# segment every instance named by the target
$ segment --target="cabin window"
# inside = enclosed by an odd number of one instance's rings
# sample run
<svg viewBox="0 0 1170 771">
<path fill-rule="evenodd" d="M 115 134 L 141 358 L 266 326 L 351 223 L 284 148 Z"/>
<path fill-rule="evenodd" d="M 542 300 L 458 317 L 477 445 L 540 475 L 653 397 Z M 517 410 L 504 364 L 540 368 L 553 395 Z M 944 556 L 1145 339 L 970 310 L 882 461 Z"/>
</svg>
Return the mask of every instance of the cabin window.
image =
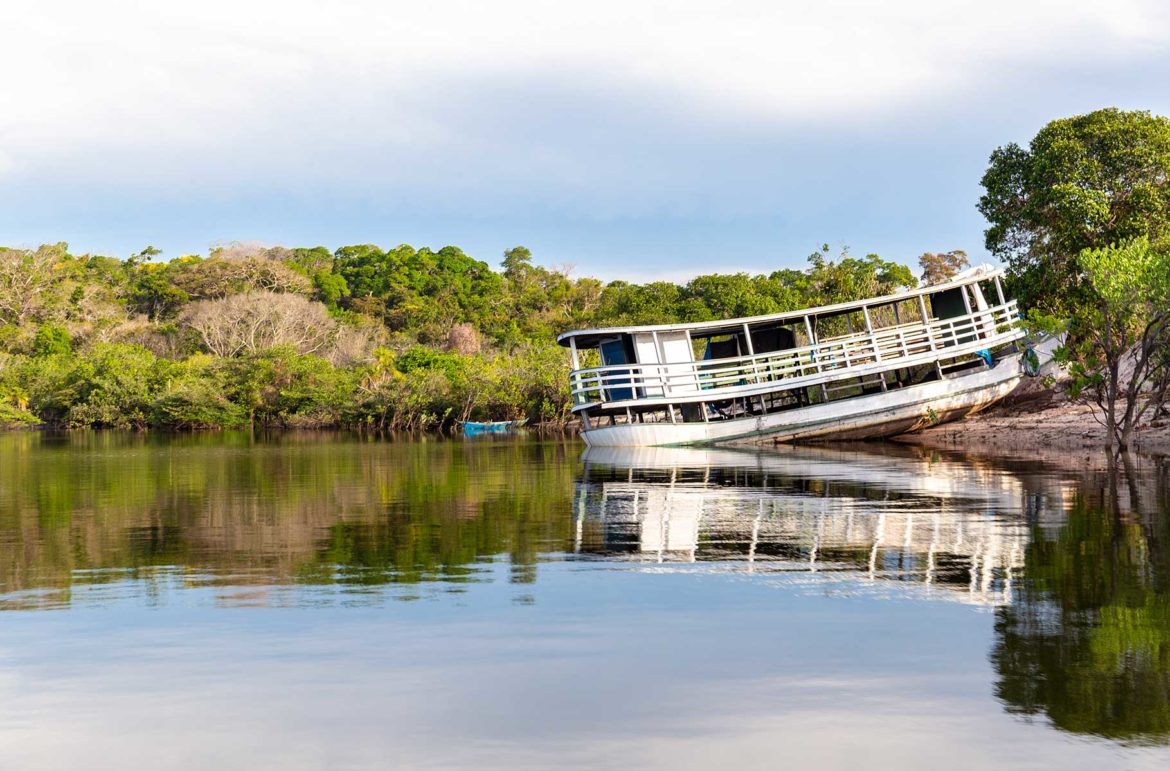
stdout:
<svg viewBox="0 0 1170 771">
<path fill-rule="evenodd" d="M 931 307 L 935 316 L 941 320 L 953 319 L 968 315 L 968 306 L 971 302 L 969 297 L 964 297 L 965 288 L 961 286 L 930 294 Z M 976 339 L 975 334 L 964 334 L 953 340 L 949 339 L 943 340 L 943 346 L 966 343 Z"/>
<path fill-rule="evenodd" d="M 732 358 L 737 357 L 741 355 L 739 337 L 735 335 L 729 335 L 716 338 L 709 338 L 707 342 L 707 346 L 703 356 L 704 360 Z"/>
<path fill-rule="evenodd" d="M 961 286 L 943 291 L 930 294 L 931 307 L 933 314 L 936 318 L 942 320 L 959 317 L 967 314 L 966 305 L 963 298 Z"/>
<path fill-rule="evenodd" d="M 786 350 L 796 347 L 795 334 L 792 330 L 782 327 L 767 329 L 751 329 L 751 337 L 753 350 L 756 354 Z"/>
</svg>

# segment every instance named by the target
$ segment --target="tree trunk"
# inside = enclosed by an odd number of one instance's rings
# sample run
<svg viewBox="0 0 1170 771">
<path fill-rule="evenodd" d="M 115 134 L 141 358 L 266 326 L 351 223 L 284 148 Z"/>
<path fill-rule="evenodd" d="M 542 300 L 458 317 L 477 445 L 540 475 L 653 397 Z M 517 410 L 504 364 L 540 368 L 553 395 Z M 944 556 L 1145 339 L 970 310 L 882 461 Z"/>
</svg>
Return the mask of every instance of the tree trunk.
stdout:
<svg viewBox="0 0 1170 771">
<path fill-rule="evenodd" d="M 1119 449 L 1124 452 L 1130 448 L 1134 431 L 1136 426 L 1136 421 L 1128 418 L 1121 427 L 1119 442 Z"/>
<path fill-rule="evenodd" d="M 1112 447 L 1120 444 L 1120 439 L 1117 422 L 1116 410 L 1119 386 L 1119 365 L 1117 360 L 1113 359 L 1109 364 L 1108 373 L 1108 380 L 1106 386 L 1106 424 L 1108 445 Z"/>
</svg>

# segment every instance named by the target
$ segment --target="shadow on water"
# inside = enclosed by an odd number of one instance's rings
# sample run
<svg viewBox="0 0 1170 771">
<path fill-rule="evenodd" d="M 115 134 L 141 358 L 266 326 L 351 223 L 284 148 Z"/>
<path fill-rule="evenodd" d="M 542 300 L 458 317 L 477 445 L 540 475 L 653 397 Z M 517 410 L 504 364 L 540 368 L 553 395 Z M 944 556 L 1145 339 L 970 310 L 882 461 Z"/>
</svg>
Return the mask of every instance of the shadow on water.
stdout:
<svg viewBox="0 0 1170 771">
<path fill-rule="evenodd" d="M 985 608 L 994 619 L 993 692 L 1008 711 L 1067 731 L 1136 744 L 1165 744 L 1170 737 L 1170 476 L 1165 459 L 1127 459 L 1113 466 L 1072 468 L 1035 459 L 964 457 L 886 445 L 857 448 L 792 448 L 760 453 L 720 449 L 588 450 L 571 440 L 451 440 L 374 441 L 349 435 L 287 434 L 264 438 L 238 434 L 167 437 L 103 433 L 45 434 L 0 434 L 0 610 L 63 609 L 129 597 L 151 604 L 194 588 L 213 589 L 218 605 L 279 606 L 355 600 L 368 603 L 464 591 L 500 577 L 517 585 L 537 582 L 542 562 L 568 562 L 583 569 L 696 570 L 783 581 L 831 594 L 891 593 L 900 600 L 958 601 Z"/>
</svg>

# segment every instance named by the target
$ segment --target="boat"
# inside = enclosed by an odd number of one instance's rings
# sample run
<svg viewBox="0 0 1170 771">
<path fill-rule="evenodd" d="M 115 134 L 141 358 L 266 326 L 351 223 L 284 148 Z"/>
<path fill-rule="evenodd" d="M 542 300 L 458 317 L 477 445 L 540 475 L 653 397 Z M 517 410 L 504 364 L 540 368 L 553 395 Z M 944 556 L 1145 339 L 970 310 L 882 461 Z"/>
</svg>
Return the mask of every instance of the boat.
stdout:
<svg viewBox="0 0 1170 771">
<path fill-rule="evenodd" d="M 502 433 L 510 431 L 520 427 L 526 423 L 526 419 L 520 419 L 518 420 L 496 421 L 481 422 L 473 421 L 463 421 L 462 426 L 465 434 L 495 433 Z"/>
<path fill-rule="evenodd" d="M 1005 297 L 1001 268 L 981 266 L 966 270 L 946 282 L 879 297 L 762 316 L 702 322 L 574 330 L 557 337 L 571 352 L 570 386 L 573 412 L 580 422 L 581 435 L 589 446 L 685 446 L 865 439 L 894 436 L 970 415 L 1009 395 L 1026 376 L 1038 374 L 1060 343 L 1055 337 L 1027 338 L 1016 301 Z"/>
</svg>

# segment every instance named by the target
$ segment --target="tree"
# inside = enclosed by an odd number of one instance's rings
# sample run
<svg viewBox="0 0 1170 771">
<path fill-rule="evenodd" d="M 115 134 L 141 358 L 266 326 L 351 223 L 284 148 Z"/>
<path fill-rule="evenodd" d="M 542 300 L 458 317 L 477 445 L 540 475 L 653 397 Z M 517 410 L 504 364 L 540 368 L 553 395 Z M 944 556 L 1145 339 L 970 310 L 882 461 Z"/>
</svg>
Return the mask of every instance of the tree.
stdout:
<svg viewBox="0 0 1170 771">
<path fill-rule="evenodd" d="M 180 316 L 180 322 L 197 333 L 208 351 L 217 356 L 228 357 L 244 354 L 254 354 L 278 345 L 289 345 L 302 354 L 323 352 L 330 344 L 337 332 L 337 322 L 330 318 L 324 306 L 300 296 L 266 291 L 253 291 L 217 300 L 202 301 L 191 304 Z"/>
<path fill-rule="evenodd" d="M 477 354 L 481 351 L 482 343 L 479 333 L 473 325 L 468 323 L 461 323 L 452 327 L 448 336 L 447 350 L 463 355 L 472 355 Z"/>
<path fill-rule="evenodd" d="M 129 300 L 132 309 L 147 316 L 150 320 L 155 321 L 171 318 L 191 299 L 188 293 L 174 284 L 165 266 L 157 264 L 137 265 L 137 273 L 131 285 Z"/>
<path fill-rule="evenodd" d="M 67 329 L 57 325 L 43 325 L 37 331 L 34 339 L 33 348 L 34 355 L 45 356 L 63 354 L 68 354 L 72 352 L 72 339 Z"/>
<path fill-rule="evenodd" d="M 19 325 L 31 320 L 44 308 L 51 288 L 57 279 L 56 269 L 69 258 L 65 242 L 52 245 L 44 245 L 35 250 L 0 248 L 0 324 Z"/>
<path fill-rule="evenodd" d="M 900 289 L 914 286 L 917 282 L 909 267 L 882 259 L 879 255 L 871 253 L 862 259 L 852 257 L 847 247 L 842 249 L 839 257 L 836 261 L 829 259 L 829 247 L 826 243 L 819 251 L 811 254 L 808 259 L 811 266 L 802 282 L 806 302 L 813 304 L 831 304 L 890 294 Z"/>
<path fill-rule="evenodd" d="M 532 252 L 524 246 L 517 246 L 504 252 L 504 258 L 502 262 L 503 272 L 506 279 L 515 282 L 521 282 L 532 269 Z"/>
<path fill-rule="evenodd" d="M 167 266 L 168 280 L 195 300 L 216 299 L 253 290 L 309 294 L 313 288 L 312 280 L 292 267 L 263 255 L 238 255 L 231 251 L 220 250 L 205 260 L 196 259 L 173 262 Z"/>
<path fill-rule="evenodd" d="M 643 285 L 633 284 L 623 281 L 613 281 L 606 285 L 601 293 L 597 324 L 636 324 L 669 323 L 677 321 L 681 292 L 676 284 L 669 282 L 655 282 Z"/>
<path fill-rule="evenodd" d="M 969 261 L 966 252 L 962 250 L 953 250 L 943 253 L 924 253 L 919 258 L 919 264 L 923 271 L 922 281 L 929 285 L 943 283 L 969 267 Z"/>
<path fill-rule="evenodd" d="M 977 206 L 991 225 L 985 232 L 987 249 L 1007 263 L 1013 275 L 1012 289 L 1023 305 L 1068 316 L 1076 312 L 1086 300 L 1076 257 L 1085 249 L 1096 249 L 1146 236 L 1155 247 L 1165 246 L 1170 238 L 1170 119 L 1142 111 L 1128 112 L 1112 108 L 1050 122 L 1032 140 L 1027 150 L 1013 143 L 995 149 L 981 183 L 986 191 Z"/>
<path fill-rule="evenodd" d="M 319 271 L 313 275 L 313 282 L 319 298 L 328 308 L 333 309 L 337 308 L 340 301 L 349 295 L 349 289 L 345 280 L 341 275 Z"/>
<path fill-rule="evenodd" d="M 451 245 L 436 249 L 401 244 L 385 251 L 374 245 L 300 249 L 231 242 L 207 256 L 183 255 L 163 262 L 151 246 L 124 260 L 93 255 L 71 256 L 63 243 L 34 250 L 0 249 L 0 358 L 0 403 L 8 413 L 68 425 L 148 425 L 186 428 L 239 425 L 253 421 L 300 425 L 346 424 L 390 428 L 433 427 L 463 416 L 569 421 L 568 355 L 553 339 L 571 327 L 688 321 L 763 313 L 887 293 L 914 282 L 910 269 L 876 257 L 830 259 L 826 247 L 807 270 L 783 269 L 768 274 L 702 275 L 684 285 L 665 281 L 642 284 L 572 277 L 571 269 L 537 266 L 524 246 L 507 251 L 499 272 Z M 121 372 L 139 374 L 119 384 Z"/>
<path fill-rule="evenodd" d="M 1063 355 L 1071 359 L 1075 391 L 1089 392 L 1103 415 L 1110 443 L 1124 450 L 1130 445 L 1134 429 L 1146 411 L 1164 400 L 1167 388 L 1164 351 L 1170 344 L 1170 253 L 1152 248 L 1145 237 L 1114 246 L 1083 250 L 1076 258 L 1093 301 L 1072 323 L 1075 335 Z M 1150 385 L 1154 386 L 1154 399 L 1143 398 Z"/>
</svg>

